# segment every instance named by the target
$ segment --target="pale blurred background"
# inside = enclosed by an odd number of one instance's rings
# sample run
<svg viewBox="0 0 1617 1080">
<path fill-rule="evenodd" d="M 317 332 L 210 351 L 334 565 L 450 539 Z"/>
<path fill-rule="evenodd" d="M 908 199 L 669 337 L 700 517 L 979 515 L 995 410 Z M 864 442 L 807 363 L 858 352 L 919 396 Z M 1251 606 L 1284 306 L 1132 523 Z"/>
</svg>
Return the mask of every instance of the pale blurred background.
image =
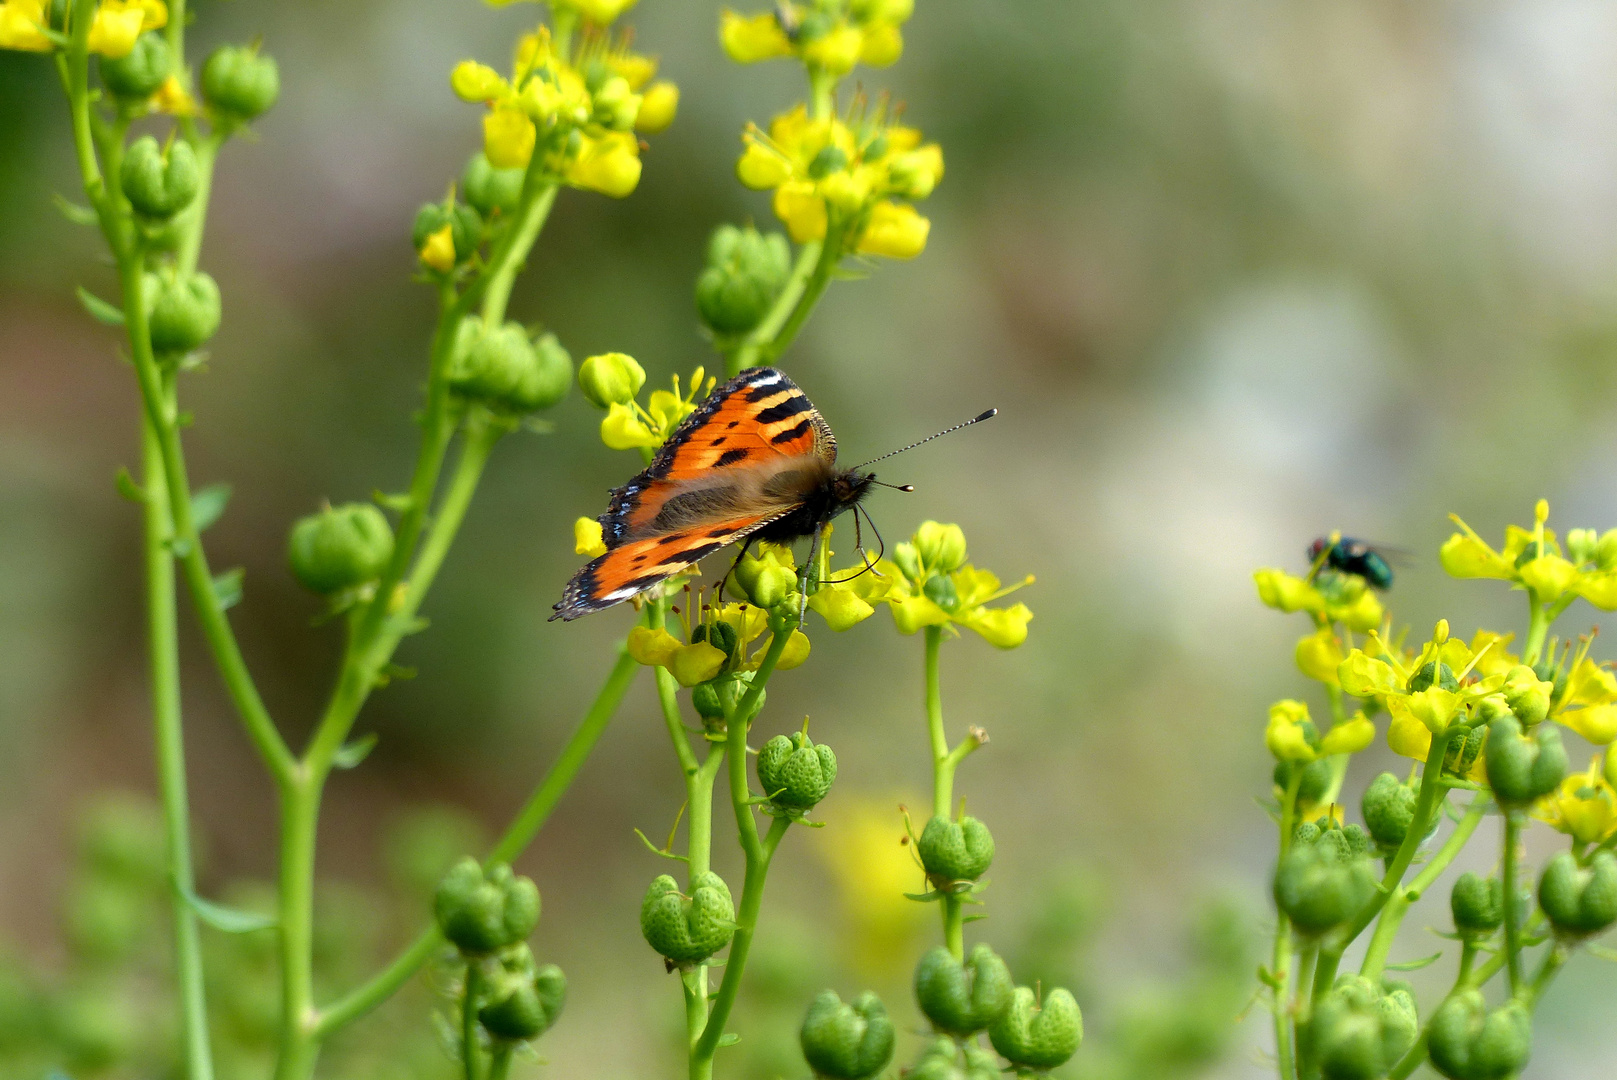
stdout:
<svg viewBox="0 0 1617 1080">
<path fill-rule="evenodd" d="M 1203 896 L 1229 900 L 1256 943 L 1230 962 L 1250 974 L 1263 947 L 1273 827 L 1254 801 L 1270 784 L 1260 730 L 1268 701 L 1308 692 L 1290 657 L 1304 623 L 1260 608 L 1249 575 L 1260 564 L 1302 569 L 1307 542 L 1334 528 L 1410 550 L 1389 603 L 1403 620 L 1520 623 L 1519 601 L 1500 586 L 1447 581 L 1434 560 L 1452 510 L 1493 538 L 1548 496 L 1555 526 L 1617 526 L 1617 7 L 1592 0 L 1456 3 L 1064 0 L 919 0 L 900 65 L 862 78 L 893 91 L 948 157 L 925 256 L 835 286 L 785 363 L 858 461 L 994 405 L 1003 418 L 885 466 L 916 494 L 880 493 L 870 508 L 890 542 L 928 517 L 962 524 L 978 564 L 1039 582 L 1021 595 L 1037 613 L 1027 646 L 1003 655 L 972 636 L 946 646 L 945 709 L 953 732 L 981 723 L 993 742 L 964 767 L 958 787 L 1000 843 L 980 937 L 1076 985 L 1091 1035 L 1068 1074 L 1089 1077 L 1192 964 L 1180 942 Z M 291 734 L 306 730 L 333 671 L 335 636 L 283 567 L 283 537 L 295 515 L 404 483 L 433 300 L 410 276 L 409 221 L 476 148 L 478 113 L 449 94 L 447 69 L 468 55 L 502 66 L 532 6 L 491 10 L 471 0 L 199 3 L 193 52 L 262 34 L 284 77 L 281 103 L 222 158 L 203 263 L 225 290 L 225 317 L 207 374 L 186 379 L 194 478 L 236 484 L 230 511 L 209 535 L 215 565 L 246 567 L 246 601 L 231 614 L 270 705 Z M 114 492 L 113 471 L 136 458 L 134 389 L 109 333 L 77 309 L 74 285 L 110 291 L 98 238 L 52 211 L 52 192 L 75 193 L 65 110 L 46 61 L 0 52 L 0 941 L 48 983 L 66 963 L 59 931 L 78 818 L 98 790 L 151 790 L 135 511 Z M 320 870 L 355 903 L 393 885 L 383 838 L 424 805 L 449 804 L 497 831 L 548 763 L 600 683 L 626 609 L 567 625 L 544 620 L 574 564 L 570 525 L 636 466 L 598 443 L 595 412 L 576 393 L 554 412 L 558 434 L 505 442 L 427 609 L 434 625 L 401 652 L 421 676 L 378 693 L 360 724 L 381 738 L 367 763 L 331 784 Z M 898 857 L 896 804 L 927 789 L 918 639 L 899 638 L 884 614 L 844 635 L 815 634 L 813 661 L 772 684 L 766 733 L 812 723 L 843 765 L 820 832 L 793 831 L 769 881 L 758 986 L 735 1025 L 746 1039 L 719 1067 L 733 1076 L 802 1076 L 789 1045 L 813 990 L 881 988 L 906 1032 L 920 1025 L 905 988 L 914 957 L 935 939 L 935 911 L 896 901 L 879 869 Z M 636 355 L 657 380 L 709 360 L 690 299 L 707 232 L 721 221 L 768 220 L 767 202 L 732 179 L 739 130 L 800 97 L 800 70 L 726 63 L 716 42 L 717 5 L 644 0 L 629 20 L 684 93 L 676 126 L 653 140 L 640 190 L 623 202 L 567 191 L 512 302 L 514 317 L 548 324 L 577 357 L 614 348 Z M 522 867 L 546 893 L 536 950 L 572 977 L 568 1013 L 541 1046 L 550 1077 L 673 1077 L 679 990 L 636 931 L 640 892 L 663 867 L 630 831 L 664 836 L 683 795 L 645 678 Z M 187 621 L 187 730 L 207 891 L 273 872 L 272 797 Z M 1531 1078 L 1609 1077 L 1617 968 L 1580 957 L 1543 1005 Z M 1218 1063 L 1189 1071 L 1261 1077 L 1268 1024 L 1257 1006 Z M 411 929 L 420 904 L 351 922 L 370 933 L 347 985 Z M 1397 958 L 1414 959 L 1444 945 L 1421 927 L 1446 927 L 1446 887 L 1410 916 Z M 1349 805 L 1380 767 L 1401 768 L 1383 747 L 1354 764 Z M 727 809 L 716 812 L 719 868 L 738 883 Z M 1452 957 L 1415 976 L 1429 1006 L 1452 975 Z M 432 1065 L 372 1067 L 357 1056 L 343 1075 L 430 1075 Z M 1470 864 L 1486 870 L 1498 855 L 1489 824 Z M 387 1021 L 425 1027 L 426 996 Z M 1578 605 L 1567 624 L 1581 630 L 1601 614 Z"/>
</svg>

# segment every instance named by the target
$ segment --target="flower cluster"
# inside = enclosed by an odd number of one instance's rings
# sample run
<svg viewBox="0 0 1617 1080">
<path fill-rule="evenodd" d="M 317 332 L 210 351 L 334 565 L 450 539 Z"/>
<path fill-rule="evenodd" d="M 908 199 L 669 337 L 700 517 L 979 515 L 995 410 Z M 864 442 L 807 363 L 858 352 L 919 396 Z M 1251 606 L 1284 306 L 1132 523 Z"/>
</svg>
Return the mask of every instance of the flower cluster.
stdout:
<svg viewBox="0 0 1617 1080">
<path fill-rule="evenodd" d="M 923 143 L 920 131 L 897 123 L 884 103 L 872 108 L 857 100 L 845 117 L 812 118 L 803 104 L 773 119 L 767 134 L 751 126 L 744 136 L 745 149 L 737 165 L 738 178 L 749 188 L 773 191 L 773 208 L 795 243 L 821 242 L 834 230 L 848 252 L 910 259 L 924 251 L 931 224 L 908 202 L 927 198 L 944 176 L 942 150 L 936 143 Z"/>
<path fill-rule="evenodd" d="M 610 449 L 650 451 L 660 446 L 696 408 L 698 402 L 713 390 L 717 380 L 706 376 L 704 367 L 695 368 L 683 389 L 678 374 L 672 376 L 671 389 L 652 390 L 645 407 L 635 400 L 647 377 L 638 361 L 624 353 L 607 353 L 587 358 L 579 369 L 580 389 L 592 403 L 606 411 L 600 426 L 601 439 Z"/>
<path fill-rule="evenodd" d="M 509 78 L 474 60 L 461 61 L 451 73 L 451 86 L 459 98 L 488 106 L 483 120 L 484 154 L 494 169 L 527 169 L 537 153 L 544 173 L 567 185 L 620 198 L 634 191 L 642 171 L 636 132 L 659 132 L 671 123 L 677 110 L 678 88 L 669 81 L 652 82 L 657 67 L 656 60 L 629 51 L 627 35 L 614 38 L 603 30 L 583 33 L 574 44 L 570 31 L 565 34 L 544 26 L 519 38 Z M 623 11 L 623 4 L 557 5 L 558 26 L 563 12 L 580 11 L 593 21 Z"/>
<path fill-rule="evenodd" d="M 913 13 L 914 0 L 815 0 L 806 4 L 784 0 L 774 11 L 743 15 L 727 9 L 721 19 L 720 39 L 728 55 L 740 64 L 794 56 L 812 72 L 837 77 L 848 74 L 859 63 L 879 68 L 896 62 L 903 50 L 901 27 Z"/>
<path fill-rule="evenodd" d="M 680 616 L 683 638 L 664 628 L 635 627 L 629 634 L 628 651 L 640 664 L 668 669 L 682 686 L 690 687 L 716 679 L 723 674 L 755 672 L 759 668 L 776 632 L 787 632 L 785 626 L 772 626 L 771 611 L 749 603 L 722 603 L 716 595 L 712 603 L 703 603 L 701 590 L 693 592 L 685 587 L 687 600 L 682 611 L 677 605 L 672 612 Z M 809 638 L 795 627 L 775 667 L 788 670 L 805 662 L 810 651 Z"/>
<path fill-rule="evenodd" d="M 168 22 L 168 10 L 163 0 L 102 0 L 95 10 L 87 39 L 88 51 L 109 59 L 119 59 L 130 55 L 143 31 L 162 28 Z M 0 49 L 42 52 L 52 51 L 67 44 L 66 27 L 56 22 L 62 17 L 57 6 L 48 4 L 43 0 L 6 0 L 0 7 Z"/>
<path fill-rule="evenodd" d="M 1528 592 L 1531 602 L 1560 611 L 1580 596 L 1602 610 L 1617 610 L 1617 529 L 1600 534 L 1588 529 L 1570 529 L 1564 549 L 1554 532 L 1544 527 L 1549 513 L 1548 503 L 1541 499 L 1535 506 L 1533 529 L 1508 526 L 1502 550 L 1495 550 L 1457 516 L 1452 518 L 1461 529 L 1444 543 L 1439 554 L 1444 569 L 1454 577 L 1503 579 Z"/>
</svg>

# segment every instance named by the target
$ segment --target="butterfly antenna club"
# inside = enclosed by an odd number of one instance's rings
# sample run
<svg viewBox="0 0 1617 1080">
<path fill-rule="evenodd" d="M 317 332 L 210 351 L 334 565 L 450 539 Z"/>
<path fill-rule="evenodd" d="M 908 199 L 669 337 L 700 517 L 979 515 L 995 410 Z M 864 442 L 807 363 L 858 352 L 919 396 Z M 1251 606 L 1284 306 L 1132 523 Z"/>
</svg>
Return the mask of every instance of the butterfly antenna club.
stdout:
<svg viewBox="0 0 1617 1080">
<path fill-rule="evenodd" d="M 860 469 L 916 448 L 935 439 L 992 418 L 997 415 L 998 410 L 991 408 L 968 420 L 945 429 L 916 442 L 863 463 L 854 468 Z"/>
</svg>

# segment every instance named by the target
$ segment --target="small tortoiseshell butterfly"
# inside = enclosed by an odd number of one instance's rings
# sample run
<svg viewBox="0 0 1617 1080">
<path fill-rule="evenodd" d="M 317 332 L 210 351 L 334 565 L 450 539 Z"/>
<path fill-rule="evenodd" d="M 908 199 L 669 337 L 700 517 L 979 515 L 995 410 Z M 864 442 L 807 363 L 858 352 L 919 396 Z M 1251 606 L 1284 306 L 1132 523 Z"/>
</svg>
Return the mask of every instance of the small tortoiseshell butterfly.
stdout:
<svg viewBox="0 0 1617 1080">
<path fill-rule="evenodd" d="M 861 467 L 836 469 L 836 442 L 829 426 L 802 391 L 784 374 L 773 367 L 750 368 L 714 390 L 663 445 L 648 468 L 612 493 L 606 514 L 600 518 L 607 551 L 574 574 L 550 619 L 571 620 L 628 600 L 731 543 L 757 540 L 788 543 L 809 535 L 817 539 L 823 526 L 858 504 L 878 481 Z M 971 422 L 993 415 L 993 409 Z"/>
</svg>

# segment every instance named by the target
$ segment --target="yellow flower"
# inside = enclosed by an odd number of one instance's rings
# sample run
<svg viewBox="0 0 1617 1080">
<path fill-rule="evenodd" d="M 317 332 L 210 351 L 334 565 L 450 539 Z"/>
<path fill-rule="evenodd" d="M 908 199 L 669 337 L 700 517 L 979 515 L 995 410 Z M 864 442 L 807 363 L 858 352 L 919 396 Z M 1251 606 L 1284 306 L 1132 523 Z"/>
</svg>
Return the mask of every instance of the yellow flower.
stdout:
<svg viewBox="0 0 1617 1080">
<path fill-rule="evenodd" d="M 1478 678 L 1475 669 L 1481 658 L 1463 641 L 1448 636 L 1447 622 L 1439 622 L 1432 637 L 1413 660 L 1390 649 L 1373 633 L 1368 648 L 1380 656 L 1355 648 L 1338 667 L 1339 686 L 1350 695 L 1379 702 L 1392 717 L 1388 735 L 1389 745 L 1397 753 L 1423 760 L 1429 751 L 1431 735 L 1445 733 L 1481 699 L 1497 693 L 1506 685 L 1507 674 L 1499 671 Z M 1487 635 L 1489 642 L 1499 640 L 1496 635 Z"/>
<path fill-rule="evenodd" d="M 706 377 L 702 366 L 693 371 L 686 391 L 681 392 L 679 375 L 672 378 L 672 390 L 658 389 L 650 395 L 647 407 L 643 408 L 631 398 L 622 402 L 600 397 L 596 404 L 605 404 L 608 411 L 601 424 L 601 437 L 608 447 L 614 449 L 652 448 L 661 445 L 696 408 L 696 402 L 712 390 L 715 380 Z M 605 354 L 594 361 L 618 358 L 633 367 L 627 374 L 634 376 L 636 391 L 644 376 L 637 363 L 622 354 Z M 580 375 L 587 394 L 602 389 L 622 389 L 595 385 L 599 371 L 581 370 Z M 586 360 L 586 369 L 592 365 Z"/>
<path fill-rule="evenodd" d="M 464 60 L 457 64 L 451 73 L 451 86 L 454 93 L 463 100 L 469 102 L 491 102 L 506 96 L 510 91 L 510 86 L 504 78 L 491 68 L 472 60 Z"/>
<path fill-rule="evenodd" d="M 577 157 L 568 164 L 565 174 L 567 183 L 578 188 L 597 191 L 615 198 L 627 197 L 637 186 L 642 167 L 638 154 L 638 143 L 629 132 L 609 131 L 597 137 L 585 136 Z"/>
<path fill-rule="evenodd" d="M 679 89 L 673 82 L 659 81 L 646 88 L 635 122 L 636 130 L 649 134 L 656 134 L 666 129 L 675 119 L 679 98 Z"/>
<path fill-rule="evenodd" d="M 886 601 L 899 633 L 912 634 L 925 626 L 962 626 L 972 630 L 997 647 L 1008 650 L 1024 643 L 1033 613 L 1021 602 L 1005 608 L 992 608 L 987 605 L 1034 582 L 1032 575 L 1009 587 L 1003 587 L 997 575 L 964 562 L 963 536 L 958 552 L 959 561 L 949 571 L 922 558 L 922 549 L 934 546 L 933 539 L 959 527 L 927 522 L 910 541 L 895 545 L 892 558 L 882 560 L 870 574 L 880 574 L 886 583 L 879 595 L 866 595 L 867 602 Z"/>
<path fill-rule="evenodd" d="M 521 109 L 502 104 L 489 112 L 483 119 L 485 156 L 495 168 L 525 168 L 530 160 L 536 143 L 536 130 L 533 122 Z"/>
<path fill-rule="evenodd" d="M 1584 656 L 1574 664 L 1568 678 L 1564 697 L 1550 713 L 1550 718 L 1570 728 L 1592 743 L 1605 746 L 1617 738 L 1617 677 L 1603 666 Z"/>
<path fill-rule="evenodd" d="M 864 42 L 864 32 L 857 27 L 844 23 L 839 23 L 824 33 L 802 43 L 800 54 L 806 66 L 834 76 L 846 75 L 858 63 Z"/>
<path fill-rule="evenodd" d="M 44 52 L 53 50 L 53 43 L 43 30 L 46 25 L 45 5 L 43 0 L 7 0 L 0 8 L 0 49 Z"/>
<path fill-rule="evenodd" d="M 556 6 L 570 7 L 576 10 L 586 19 L 600 26 L 608 26 L 635 4 L 637 0 L 557 0 Z"/>
<path fill-rule="evenodd" d="M 772 12 L 761 12 L 748 17 L 727 8 L 721 15 L 720 28 L 720 41 L 726 53 L 736 62 L 744 64 L 793 55 L 793 46 Z"/>
<path fill-rule="evenodd" d="M 906 800 L 896 795 L 887 801 L 840 797 L 821 805 L 828 827 L 813 838 L 833 882 L 843 921 L 849 932 L 841 938 L 861 973 L 880 983 L 907 978 L 915 952 L 914 943 L 924 929 L 930 927 L 928 906 L 908 900 L 904 894 L 924 888 L 914 854 L 904 843 L 904 829 L 894 807 Z"/>
<path fill-rule="evenodd" d="M 865 30 L 862 38 L 859 61 L 871 67 L 886 67 L 896 62 L 902 54 L 903 46 L 902 34 L 897 26 L 889 24 L 879 24 Z"/>
<path fill-rule="evenodd" d="M 885 200 L 876 204 L 872 210 L 870 219 L 855 246 L 856 252 L 898 259 L 914 258 L 925 249 L 931 223 L 908 205 Z"/>
<path fill-rule="evenodd" d="M 1617 572 L 1601 558 L 1602 545 L 1580 542 L 1572 548 L 1578 559 L 1566 558 L 1555 533 L 1544 526 L 1550 509 L 1544 499 L 1535 504 L 1533 529 L 1508 526 L 1502 550 L 1494 551 L 1470 526 L 1453 514 L 1450 518 L 1461 528 L 1444 543 L 1439 555 L 1445 570 L 1453 576 L 1465 578 L 1490 578 L 1512 582 L 1529 591 L 1535 605 L 1565 604 L 1578 595 L 1603 610 L 1617 610 Z M 1576 529 L 1572 535 L 1588 532 Z"/>
<path fill-rule="evenodd" d="M 791 239 L 798 244 L 823 240 L 826 234 L 828 222 L 825 204 L 813 184 L 805 181 L 789 181 L 776 189 L 773 199 L 773 209 L 776 215 L 786 226 Z"/>
<path fill-rule="evenodd" d="M 418 254 L 422 263 L 428 267 L 441 273 L 446 273 L 455 266 L 455 251 L 452 226 L 447 225 L 429 235 Z"/>
<path fill-rule="evenodd" d="M 630 405 L 615 403 L 609 405 L 607 414 L 601 422 L 600 433 L 603 443 L 611 449 L 620 450 L 659 446 L 663 440 L 662 435 L 651 428 Z"/>
<path fill-rule="evenodd" d="M 1328 623 L 1338 622 L 1352 630 L 1369 631 L 1380 626 L 1385 614 L 1377 595 L 1359 577 L 1345 576 L 1333 579 L 1328 590 L 1311 581 L 1297 577 L 1277 568 L 1261 568 L 1253 575 L 1260 599 L 1265 605 L 1287 613 L 1305 611 Z"/>
<path fill-rule="evenodd" d="M 1270 706 L 1268 717 L 1268 724 L 1265 734 L 1265 745 L 1276 759 L 1285 761 L 1312 762 L 1319 756 L 1317 730 L 1311 720 L 1305 703 L 1287 698 Z"/>
<path fill-rule="evenodd" d="M 574 524 L 575 553 L 593 558 L 604 554 L 607 549 L 604 542 L 603 527 L 597 519 L 588 517 L 579 517 Z"/>
<path fill-rule="evenodd" d="M 198 116 L 201 111 L 196 100 L 191 94 L 177 75 L 170 74 L 149 100 L 148 105 L 153 111 L 174 116 Z"/>
<path fill-rule="evenodd" d="M 638 54 L 623 52 L 612 55 L 607 61 L 609 69 L 614 73 L 624 78 L 632 90 L 639 91 L 655 76 L 659 65 L 656 59 Z"/>
<path fill-rule="evenodd" d="M 89 33 L 87 45 L 90 51 L 111 59 L 124 58 L 132 51 L 136 40 L 146 25 L 149 11 L 142 4 L 123 0 L 104 0 L 96 11 Z M 163 21 L 166 22 L 166 7 L 163 11 Z"/>
<path fill-rule="evenodd" d="M 1533 816 L 1550 824 L 1552 828 L 1570 836 L 1580 844 L 1598 843 L 1617 833 L 1617 792 L 1602 774 L 1601 758 L 1597 756 L 1592 760 L 1589 772 L 1568 776 L 1556 791 L 1540 800 L 1533 809 Z"/>
<path fill-rule="evenodd" d="M 1337 670 L 1345 658 L 1339 638 L 1327 627 L 1299 640 L 1294 654 L 1298 668 L 1307 676 L 1332 686 L 1340 686 Z"/>
<path fill-rule="evenodd" d="M 1368 747 L 1375 737 L 1375 726 L 1361 710 L 1347 721 L 1332 728 L 1321 740 L 1320 752 L 1322 756 L 1357 753 Z"/>
<path fill-rule="evenodd" d="M 790 180 L 792 171 L 790 163 L 780 154 L 771 150 L 749 135 L 744 137 L 746 148 L 737 163 L 737 177 L 744 185 L 755 190 L 773 189 Z"/>
</svg>

